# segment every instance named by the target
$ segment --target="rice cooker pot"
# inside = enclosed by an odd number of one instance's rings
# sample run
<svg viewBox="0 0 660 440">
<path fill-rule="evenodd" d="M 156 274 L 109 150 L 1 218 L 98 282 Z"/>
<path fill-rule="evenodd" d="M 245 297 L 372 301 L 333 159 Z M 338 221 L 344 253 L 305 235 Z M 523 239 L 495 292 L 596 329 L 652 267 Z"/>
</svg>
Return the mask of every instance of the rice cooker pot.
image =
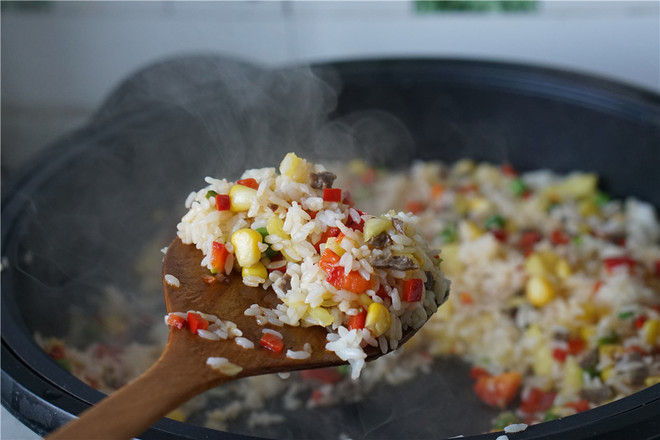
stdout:
<svg viewBox="0 0 660 440">
<path fill-rule="evenodd" d="M 34 342 L 33 334 L 58 334 L 100 312 L 93 295 L 105 282 L 117 283 L 120 292 L 150 281 L 135 270 L 137 256 L 149 242 L 168 243 L 183 212 L 177 209 L 191 188 L 197 188 L 202 176 L 223 174 L 232 179 L 244 167 L 270 166 L 291 149 L 319 162 L 360 157 L 380 166 L 395 166 L 418 159 L 439 159 L 450 162 L 465 157 L 512 165 L 521 170 L 547 168 L 560 172 L 578 169 L 600 173 L 603 188 L 616 197 L 633 195 L 660 207 L 660 95 L 608 80 L 536 66 L 453 59 L 399 59 L 338 62 L 270 70 L 238 60 L 217 56 L 191 56 L 165 60 L 139 71 L 118 86 L 88 124 L 51 147 L 2 188 L 2 404 L 21 421 L 42 436 L 104 397 L 60 368 Z M 660 384 L 631 396 L 575 416 L 531 426 L 514 438 L 656 438 L 660 428 Z M 145 433 L 142 438 L 246 438 L 164 418 Z M 433 425 L 437 415 L 423 385 L 414 390 L 421 398 L 414 425 L 429 425 L 428 435 L 444 436 L 442 429 Z M 440 410 L 466 405 L 461 411 L 468 425 L 489 424 L 476 401 L 465 403 L 460 387 Z M 460 367 L 445 373 L 464 390 L 469 385 Z M 396 429 L 386 424 L 364 438 L 388 437 Z M 144 330 L 159 323 L 158 316 L 142 317 L 137 328 Z M 136 306 L 146 298 L 130 297 L 124 305 Z M 159 284 L 158 266 L 149 269 Z M 492 438 L 487 434 L 478 434 L 470 438 Z"/>
</svg>

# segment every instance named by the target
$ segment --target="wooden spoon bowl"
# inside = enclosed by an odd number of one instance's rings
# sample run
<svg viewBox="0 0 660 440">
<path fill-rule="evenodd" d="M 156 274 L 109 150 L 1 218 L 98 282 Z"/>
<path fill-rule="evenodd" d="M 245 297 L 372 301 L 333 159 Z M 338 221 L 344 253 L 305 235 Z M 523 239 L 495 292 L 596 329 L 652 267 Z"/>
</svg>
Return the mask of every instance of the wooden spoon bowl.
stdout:
<svg viewBox="0 0 660 440">
<path fill-rule="evenodd" d="M 165 303 L 168 312 L 200 311 L 235 323 L 247 339 L 256 343 L 253 349 L 242 348 L 232 339 L 214 341 L 202 338 L 187 329 L 170 328 L 168 343 L 162 355 L 154 365 L 139 377 L 83 413 L 79 418 L 53 432 L 48 439 L 128 439 L 139 435 L 155 422 L 193 397 L 213 387 L 239 378 L 264 374 L 332 366 L 346 364 L 335 353 L 325 349 L 327 331 L 324 327 L 260 326 L 254 316 L 246 316 L 243 312 L 255 303 L 268 308 L 274 307 L 279 301 L 273 290 L 244 286 L 240 274 L 235 272 L 225 280 L 209 284 L 203 281 L 209 270 L 199 264 L 204 255 L 193 245 L 185 245 L 177 238 L 169 246 L 163 263 L 163 278 L 167 273 L 179 279 L 180 288 L 163 281 Z M 276 353 L 258 345 L 264 328 L 271 328 L 282 333 L 285 347 L 282 353 Z M 244 368 L 234 376 L 225 375 L 207 365 L 208 357 L 223 357 Z M 312 346 L 311 356 L 303 360 L 289 359 L 285 354 L 286 349 L 301 350 L 305 342 Z M 367 347 L 367 360 L 373 360 L 383 354 L 378 347 Z M 416 331 L 407 329 L 401 343 L 410 338 Z"/>
</svg>

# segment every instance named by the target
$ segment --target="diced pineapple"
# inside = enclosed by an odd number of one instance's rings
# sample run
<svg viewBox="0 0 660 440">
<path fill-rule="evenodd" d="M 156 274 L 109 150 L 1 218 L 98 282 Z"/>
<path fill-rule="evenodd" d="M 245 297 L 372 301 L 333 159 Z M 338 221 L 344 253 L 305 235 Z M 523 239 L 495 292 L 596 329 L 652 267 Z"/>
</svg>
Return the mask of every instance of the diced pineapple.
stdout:
<svg viewBox="0 0 660 440">
<path fill-rule="evenodd" d="M 392 227 L 392 223 L 391 219 L 380 217 L 372 218 L 365 221 L 363 232 L 364 240 L 369 241 L 373 237 L 377 236 L 382 233 L 386 231 Z"/>
<path fill-rule="evenodd" d="M 288 153 L 282 161 L 279 168 L 281 174 L 289 177 L 296 182 L 303 183 L 308 180 L 310 172 L 310 164 L 305 160 L 297 156 L 293 153 Z"/>
</svg>

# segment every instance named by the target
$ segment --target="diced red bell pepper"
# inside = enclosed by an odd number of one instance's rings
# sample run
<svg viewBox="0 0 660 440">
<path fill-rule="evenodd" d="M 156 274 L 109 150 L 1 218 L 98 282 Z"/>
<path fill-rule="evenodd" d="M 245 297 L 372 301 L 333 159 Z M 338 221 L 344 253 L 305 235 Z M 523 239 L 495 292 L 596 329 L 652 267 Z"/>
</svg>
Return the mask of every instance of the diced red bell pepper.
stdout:
<svg viewBox="0 0 660 440">
<path fill-rule="evenodd" d="M 59 360 L 64 359 L 66 350 L 64 346 L 60 345 L 56 345 L 50 350 L 49 354 L 51 358 L 55 360 Z"/>
<path fill-rule="evenodd" d="M 182 329 L 186 324 L 186 319 L 177 315 L 171 314 L 169 314 L 167 320 L 167 325 L 178 329 Z"/>
<path fill-rule="evenodd" d="M 212 249 L 210 259 L 210 264 L 212 268 L 216 271 L 223 271 L 229 254 L 228 250 L 226 248 L 225 244 L 214 241 L 212 244 Z"/>
<path fill-rule="evenodd" d="M 202 279 L 207 285 L 211 285 L 215 284 L 218 280 L 215 276 L 209 275 L 207 276 L 203 276 Z"/>
<path fill-rule="evenodd" d="M 586 347 L 586 343 L 583 338 L 576 337 L 578 338 L 572 338 L 567 341 L 568 349 L 567 348 L 568 354 L 574 355 L 578 354 L 583 351 Z"/>
<path fill-rule="evenodd" d="M 570 236 L 564 231 L 560 229 L 555 229 L 551 232 L 550 236 L 550 240 L 553 245 L 563 245 L 568 244 L 570 240 Z"/>
<path fill-rule="evenodd" d="M 550 392 L 546 392 L 536 387 L 530 389 L 528 394 L 522 399 L 520 407 L 521 411 L 529 414 L 549 410 L 553 405 L 556 397 L 556 393 Z"/>
<path fill-rule="evenodd" d="M 365 325 L 367 312 L 363 307 L 360 307 L 357 314 L 349 317 L 348 326 L 348 330 L 359 329 L 363 329 Z"/>
<path fill-rule="evenodd" d="M 648 319 L 647 317 L 643 315 L 638 315 L 640 316 L 637 316 L 634 322 L 634 325 L 636 329 L 641 329 L 644 325 L 644 324 Z"/>
<path fill-rule="evenodd" d="M 590 405 L 588 401 L 589 400 L 584 399 L 564 404 L 565 407 L 573 408 L 577 413 L 586 411 L 590 409 Z"/>
<path fill-rule="evenodd" d="M 325 248 L 323 253 L 319 262 L 319 267 L 323 270 L 329 274 L 335 267 L 339 263 L 340 257 L 335 252 L 328 248 Z"/>
<path fill-rule="evenodd" d="M 197 334 L 198 330 L 203 329 L 201 330 L 206 330 L 209 326 L 209 322 L 200 315 L 200 314 L 192 312 L 188 312 L 187 317 L 188 325 L 190 329 L 193 334 Z"/>
<path fill-rule="evenodd" d="M 376 295 L 384 299 L 389 297 L 389 295 L 384 286 L 385 285 L 380 285 L 378 290 L 376 291 Z"/>
<path fill-rule="evenodd" d="M 323 193 L 323 200 L 327 202 L 341 202 L 342 198 L 342 190 L 338 188 L 324 188 Z"/>
<path fill-rule="evenodd" d="M 504 229 L 493 229 L 490 231 L 493 235 L 499 242 L 504 243 L 506 242 L 508 238 L 508 234 L 506 230 Z"/>
<path fill-rule="evenodd" d="M 476 366 L 472 366 L 470 369 L 470 376 L 472 379 L 476 379 L 482 376 L 491 376 L 491 373 L 486 369 L 482 367 Z"/>
<path fill-rule="evenodd" d="M 418 214 L 424 211 L 425 207 L 424 203 L 420 201 L 414 200 L 412 200 L 405 203 L 405 211 L 410 212 L 414 214 Z"/>
<path fill-rule="evenodd" d="M 332 285 L 336 288 L 341 289 L 343 284 L 344 276 L 344 270 L 342 267 L 334 266 L 328 271 L 328 275 L 326 281 Z"/>
<path fill-rule="evenodd" d="M 364 171 L 364 172 L 361 177 L 363 183 L 367 184 L 367 185 L 371 184 L 376 180 L 377 176 L 377 170 L 373 168 L 369 168 Z"/>
<path fill-rule="evenodd" d="M 368 279 L 363 278 L 359 272 L 355 271 L 352 271 L 345 275 L 341 285 L 341 288 L 352 292 L 360 294 L 365 292 L 373 287 L 376 281 L 372 278 Z M 339 269 L 343 271 L 343 267 Z"/>
<path fill-rule="evenodd" d="M 245 186 L 256 190 L 259 188 L 259 183 L 253 178 L 248 178 L 246 179 L 241 179 L 236 182 L 239 185 Z"/>
<path fill-rule="evenodd" d="M 615 268 L 619 266 L 626 266 L 629 272 L 636 266 L 636 262 L 633 258 L 626 256 L 621 256 L 619 257 L 611 257 L 603 259 L 603 263 L 607 271 L 610 272 Z"/>
<path fill-rule="evenodd" d="M 436 183 L 431 186 L 430 191 L 430 195 L 432 200 L 439 200 L 442 198 L 445 191 L 445 187 L 444 185 L 439 183 Z"/>
<path fill-rule="evenodd" d="M 568 350 L 560 348 L 554 348 L 552 354 L 553 358 L 557 360 L 557 361 L 561 363 L 565 362 L 566 358 L 568 355 Z"/>
<path fill-rule="evenodd" d="M 532 249 L 536 243 L 542 240 L 542 236 L 540 232 L 536 230 L 525 230 L 521 235 L 519 240 L 518 245 L 523 251 L 527 251 Z"/>
<path fill-rule="evenodd" d="M 322 243 L 326 243 L 328 238 L 332 237 L 336 237 L 340 235 L 341 232 L 339 228 L 335 227 L 328 227 L 322 234 L 319 240 L 314 246 L 318 253 L 320 250 L 320 246 Z"/>
<path fill-rule="evenodd" d="M 331 384 L 339 382 L 343 377 L 341 373 L 334 367 L 328 368 L 321 368 L 309 370 L 304 370 L 300 372 L 302 378 L 306 380 L 315 380 L 325 384 Z"/>
<path fill-rule="evenodd" d="M 412 279 L 404 280 L 402 284 L 402 290 L 401 299 L 406 302 L 417 302 L 421 300 L 423 293 L 424 288 L 423 281 L 418 278 Z"/>
<path fill-rule="evenodd" d="M 478 377 L 476 382 L 473 387 L 474 390 L 484 403 L 502 409 L 509 405 L 517 396 L 522 380 L 522 375 L 517 372 L 508 372 L 490 376 L 482 376 Z"/>
<path fill-rule="evenodd" d="M 284 347 L 284 343 L 282 339 L 278 336 L 271 333 L 264 333 L 260 340 L 260 345 L 267 349 L 268 349 L 276 353 L 281 353 Z"/>
<path fill-rule="evenodd" d="M 215 196 L 216 208 L 219 211 L 225 211 L 230 210 L 231 204 L 229 195 L 223 194 L 219 194 Z"/>
<path fill-rule="evenodd" d="M 511 164 L 506 163 L 501 165 L 501 171 L 503 175 L 510 177 L 517 177 L 518 175 L 517 171 L 515 169 Z"/>
<path fill-rule="evenodd" d="M 363 215 L 365 215 L 365 212 L 355 209 L 355 210 L 358 214 L 360 216 L 360 220 L 358 222 L 354 221 L 352 216 L 350 215 L 349 215 L 345 225 L 352 230 L 356 230 L 363 231 L 365 221 L 362 218 Z"/>
<path fill-rule="evenodd" d="M 459 295 L 459 299 L 462 304 L 469 305 L 474 303 L 474 299 L 472 295 L 468 292 L 461 292 Z"/>
</svg>

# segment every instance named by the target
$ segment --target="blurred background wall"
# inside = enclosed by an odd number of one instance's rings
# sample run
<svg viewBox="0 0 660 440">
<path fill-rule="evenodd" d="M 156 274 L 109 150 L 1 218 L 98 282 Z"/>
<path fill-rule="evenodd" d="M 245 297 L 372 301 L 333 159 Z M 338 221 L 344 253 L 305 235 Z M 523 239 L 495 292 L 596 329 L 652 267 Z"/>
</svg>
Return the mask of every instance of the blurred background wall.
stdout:
<svg viewBox="0 0 660 440">
<path fill-rule="evenodd" d="M 2 168 L 4 178 L 41 148 L 84 122 L 110 91 L 127 75 L 159 59 L 186 53 L 212 52 L 233 55 L 268 65 L 344 59 L 386 57 L 438 57 L 471 58 L 519 62 L 566 69 L 617 80 L 650 90 L 660 91 L 660 2 L 656 0 L 638 1 L 559 1 L 537 0 L 501 1 L 402 1 L 307 1 L 177 2 L 161 1 L 139 2 L 2 2 Z"/>
</svg>

